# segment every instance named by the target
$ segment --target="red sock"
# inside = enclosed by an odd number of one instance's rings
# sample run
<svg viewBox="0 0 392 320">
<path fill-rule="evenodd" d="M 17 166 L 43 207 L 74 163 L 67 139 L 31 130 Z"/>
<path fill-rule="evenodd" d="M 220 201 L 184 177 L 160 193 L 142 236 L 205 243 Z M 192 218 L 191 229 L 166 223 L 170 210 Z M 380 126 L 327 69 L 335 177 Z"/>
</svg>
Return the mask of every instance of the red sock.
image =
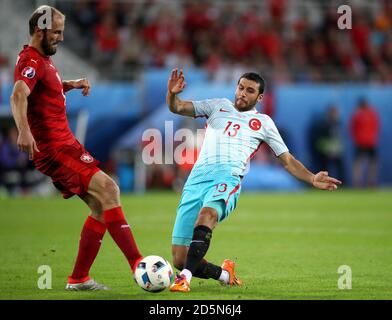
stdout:
<svg viewBox="0 0 392 320">
<path fill-rule="evenodd" d="M 126 257 L 134 273 L 137 264 L 142 257 L 139 251 L 130 228 L 126 220 L 121 207 L 117 207 L 104 211 L 103 215 L 104 219 L 107 229 L 114 240 Z"/>
<path fill-rule="evenodd" d="M 96 257 L 101 245 L 102 239 L 105 233 L 106 229 L 105 225 L 92 217 L 93 216 L 89 216 L 86 221 L 83 227 L 80 238 L 78 255 L 75 264 L 72 276 L 69 277 L 69 283 L 78 283 L 86 281 L 89 279 L 89 271 Z"/>
</svg>

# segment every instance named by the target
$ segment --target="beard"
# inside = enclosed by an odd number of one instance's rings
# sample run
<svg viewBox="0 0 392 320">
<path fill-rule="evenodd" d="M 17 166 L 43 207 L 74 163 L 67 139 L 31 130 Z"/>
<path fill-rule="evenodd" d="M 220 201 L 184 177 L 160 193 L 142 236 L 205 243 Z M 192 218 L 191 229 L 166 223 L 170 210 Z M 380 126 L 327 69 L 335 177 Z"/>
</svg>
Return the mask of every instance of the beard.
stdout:
<svg viewBox="0 0 392 320">
<path fill-rule="evenodd" d="M 46 56 L 51 56 L 55 54 L 57 50 L 55 47 L 51 46 L 48 40 L 46 32 L 44 33 L 44 37 L 41 42 L 41 46 L 43 51 Z"/>
<path fill-rule="evenodd" d="M 236 98 L 235 101 L 235 105 L 238 111 L 243 112 L 249 111 L 255 108 L 257 101 L 254 101 L 248 102 L 246 106 L 239 106 L 238 102 L 240 102 L 240 98 Z"/>
</svg>

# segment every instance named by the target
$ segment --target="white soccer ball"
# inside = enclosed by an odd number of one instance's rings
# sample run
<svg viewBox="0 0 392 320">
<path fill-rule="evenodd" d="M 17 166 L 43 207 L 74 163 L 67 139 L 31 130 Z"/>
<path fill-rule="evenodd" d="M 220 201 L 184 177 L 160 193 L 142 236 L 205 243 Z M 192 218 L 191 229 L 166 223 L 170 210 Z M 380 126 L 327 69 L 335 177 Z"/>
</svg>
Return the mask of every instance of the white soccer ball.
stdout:
<svg viewBox="0 0 392 320">
<path fill-rule="evenodd" d="M 174 278 L 172 268 L 169 262 L 163 258 L 159 256 L 154 255 L 150 255 L 143 258 L 139 263 L 135 271 L 134 278 L 137 284 L 143 289 L 147 291 L 156 293 L 162 291 L 166 288 L 170 286 Z"/>
</svg>

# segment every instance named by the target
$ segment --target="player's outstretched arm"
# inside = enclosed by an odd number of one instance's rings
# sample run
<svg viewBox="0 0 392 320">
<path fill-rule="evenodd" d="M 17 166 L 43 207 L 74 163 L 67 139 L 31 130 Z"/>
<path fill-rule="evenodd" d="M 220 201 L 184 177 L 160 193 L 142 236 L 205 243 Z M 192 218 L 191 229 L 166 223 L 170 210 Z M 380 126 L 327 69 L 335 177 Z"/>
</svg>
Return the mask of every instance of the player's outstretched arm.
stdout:
<svg viewBox="0 0 392 320">
<path fill-rule="evenodd" d="M 36 142 L 31 132 L 28 122 L 27 117 L 28 97 L 30 94 L 30 90 L 24 81 L 20 80 L 15 83 L 11 97 L 10 96 L 10 101 L 12 113 L 16 126 L 18 130 L 18 135 L 17 144 L 20 151 L 27 152 L 29 155 L 29 159 L 33 160 L 34 151 L 39 152 L 37 147 Z"/>
<path fill-rule="evenodd" d="M 342 182 L 337 179 L 328 176 L 328 172 L 322 171 L 316 174 L 311 173 L 303 164 L 288 152 L 286 152 L 279 156 L 279 159 L 286 170 L 291 174 L 297 178 L 312 185 L 313 187 L 324 190 L 333 190 L 337 189 Z"/>
<path fill-rule="evenodd" d="M 181 100 L 177 95 L 182 92 L 186 85 L 183 70 L 178 71 L 178 68 L 172 70 L 170 77 L 168 81 L 168 90 L 166 100 L 168 106 L 171 112 L 182 115 L 187 116 L 195 117 L 195 113 L 193 105 L 191 101 Z"/>
<path fill-rule="evenodd" d="M 88 80 L 89 79 L 83 78 L 82 79 L 72 80 L 63 81 L 63 91 L 65 92 L 69 91 L 73 89 L 82 89 L 82 92 L 83 96 L 87 96 L 89 95 L 91 86 Z"/>
</svg>

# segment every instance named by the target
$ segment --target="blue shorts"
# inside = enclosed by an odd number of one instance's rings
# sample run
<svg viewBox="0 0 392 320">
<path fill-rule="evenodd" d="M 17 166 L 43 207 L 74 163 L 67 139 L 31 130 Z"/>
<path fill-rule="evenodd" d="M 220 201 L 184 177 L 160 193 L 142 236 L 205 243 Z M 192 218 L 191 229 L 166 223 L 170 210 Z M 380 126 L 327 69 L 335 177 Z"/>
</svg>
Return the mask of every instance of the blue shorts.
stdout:
<svg viewBox="0 0 392 320">
<path fill-rule="evenodd" d="M 237 176 L 223 176 L 210 179 L 205 181 L 194 183 L 188 180 L 184 187 L 180 203 L 177 209 L 177 213 L 172 235 L 172 244 L 189 246 L 192 239 L 196 221 L 200 211 L 204 207 L 210 207 L 215 209 L 218 213 L 218 223 L 227 218 L 231 212 L 235 209 L 241 190 L 241 179 Z"/>
</svg>

